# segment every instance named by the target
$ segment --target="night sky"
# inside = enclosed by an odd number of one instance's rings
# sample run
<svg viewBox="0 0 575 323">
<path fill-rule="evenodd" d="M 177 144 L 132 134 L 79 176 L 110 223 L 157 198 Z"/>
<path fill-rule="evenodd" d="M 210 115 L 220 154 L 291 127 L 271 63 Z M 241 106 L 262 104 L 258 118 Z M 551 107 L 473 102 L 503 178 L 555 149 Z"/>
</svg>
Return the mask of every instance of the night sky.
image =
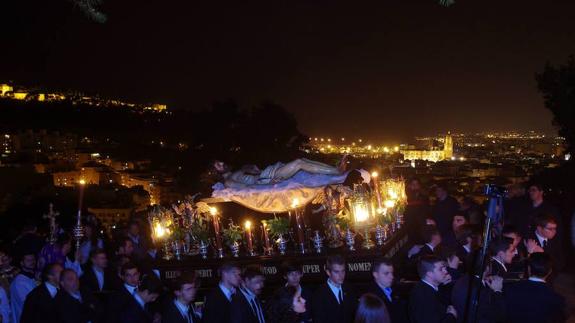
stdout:
<svg viewBox="0 0 575 323">
<path fill-rule="evenodd" d="M 161 1 L 105 0 L 102 9 L 109 17 L 105 24 L 92 23 L 66 0 L 36 1 L 13 0 L 1 10 L 2 34 L 0 57 L 0 81 L 11 80 L 22 84 L 76 90 L 139 102 L 164 102 L 174 109 L 203 109 L 216 100 L 233 98 L 246 107 L 267 99 L 277 102 L 295 114 L 303 132 L 313 136 L 325 135 L 368 138 L 385 141 L 445 131 L 503 130 L 508 129 L 553 131 L 550 114 L 543 108 L 533 75 L 544 68 L 545 62 L 562 63 L 575 51 L 575 1 L 459 0 L 451 7 L 441 7 L 436 0 L 324 1 Z"/>
</svg>

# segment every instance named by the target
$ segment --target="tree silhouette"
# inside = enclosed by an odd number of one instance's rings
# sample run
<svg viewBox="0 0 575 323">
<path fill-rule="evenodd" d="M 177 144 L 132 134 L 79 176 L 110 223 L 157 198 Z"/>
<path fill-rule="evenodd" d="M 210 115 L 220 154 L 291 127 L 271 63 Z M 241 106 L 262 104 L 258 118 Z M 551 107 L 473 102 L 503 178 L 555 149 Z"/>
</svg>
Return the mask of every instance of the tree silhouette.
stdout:
<svg viewBox="0 0 575 323">
<path fill-rule="evenodd" d="M 538 90 L 542 93 L 545 107 L 551 111 L 553 115 L 553 124 L 559 129 L 559 135 L 566 139 L 567 147 L 567 151 L 573 154 L 575 151 L 575 57 L 570 55 L 566 64 L 555 66 L 548 62 L 543 72 L 536 75 L 536 80 L 538 84 Z"/>
</svg>

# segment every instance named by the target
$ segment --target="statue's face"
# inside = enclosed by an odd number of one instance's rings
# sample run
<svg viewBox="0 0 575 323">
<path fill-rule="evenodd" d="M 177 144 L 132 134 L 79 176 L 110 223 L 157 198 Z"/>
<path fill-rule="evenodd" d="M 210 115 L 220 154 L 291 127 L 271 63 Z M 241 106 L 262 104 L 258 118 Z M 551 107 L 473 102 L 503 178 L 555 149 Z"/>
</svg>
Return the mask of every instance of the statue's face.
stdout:
<svg viewBox="0 0 575 323">
<path fill-rule="evenodd" d="M 226 167 L 227 168 L 224 162 L 219 161 L 215 161 L 214 163 L 214 167 L 217 171 L 222 173 L 226 171 Z"/>
</svg>

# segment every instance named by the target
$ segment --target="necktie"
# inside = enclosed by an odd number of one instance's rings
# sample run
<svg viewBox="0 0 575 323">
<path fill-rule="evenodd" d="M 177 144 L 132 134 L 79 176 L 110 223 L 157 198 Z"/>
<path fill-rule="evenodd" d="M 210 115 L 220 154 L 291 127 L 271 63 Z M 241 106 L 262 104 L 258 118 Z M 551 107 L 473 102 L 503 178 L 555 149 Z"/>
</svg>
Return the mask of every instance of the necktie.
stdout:
<svg viewBox="0 0 575 323">
<path fill-rule="evenodd" d="M 391 303 L 392 300 L 392 296 L 391 298 L 392 290 L 390 287 L 387 287 L 385 288 L 384 289 L 386 296 Z"/>
<path fill-rule="evenodd" d="M 547 246 L 548 241 L 545 239 L 546 240 L 543 240 L 542 247 L 544 250 Z"/>
<path fill-rule="evenodd" d="M 343 303 L 343 295 L 341 287 L 339 290 L 338 297 L 338 303 L 341 304 Z"/>
<path fill-rule="evenodd" d="M 258 303 L 254 300 L 256 299 L 252 299 L 250 302 L 255 315 L 257 316 L 258 320 L 259 323 L 264 323 L 265 321 L 263 317 L 263 313 L 262 313 Z"/>
</svg>

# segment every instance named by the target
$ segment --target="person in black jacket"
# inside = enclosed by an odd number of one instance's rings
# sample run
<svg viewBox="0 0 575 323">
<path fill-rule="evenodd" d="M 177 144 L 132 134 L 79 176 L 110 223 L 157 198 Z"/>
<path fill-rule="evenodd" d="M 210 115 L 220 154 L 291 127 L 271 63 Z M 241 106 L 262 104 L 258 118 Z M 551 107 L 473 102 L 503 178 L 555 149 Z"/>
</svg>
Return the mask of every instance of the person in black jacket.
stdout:
<svg viewBox="0 0 575 323">
<path fill-rule="evenodd" d="M 493 241 L 489 244 L 489 250 L 491 255 L 490 264 L 490 268 L 489 275 L 502 277 L 504 279 L 518 279 L 515 275 L 508 270 L 507 266 L 511 264 L 514 256 L 515 256 L 516 249 L 514 248 L 512 240 L 504 237 Z"/>
<path fill-rule="evenodd" d="M 82 294 L 80 291 L 80 283 L 76 272 L 70 269 L 64 269 L 60 276 L 60 285 L 61 287 L 56 296 L 55 300 L 58 319 L 60 323 L 78 323 L 97 322 L 95 319 L 95 306 L 91 301 L 89 297 L 86 293 Z"/>
<path fill-rule="evenodd" d="M 101 249 L 95 249 L 90 254 L 90 260 L 89 265 L 84 268 L 84 271 L 80 279 L 81 287 L 87 292 L 93 293 L 102 292 L 110 292 L 117 289 L 119 284 L 114 274 L 108 270 L 108 259 L 105 250 Z"/>
<path fill-rule="evenodd" d="M 445 262 L 434 256 L 427 256 L 420 259 L 418 266 L 418 272 L 421 279 L 412 289 L 409 302 L 409 316 L 412 323 L 451 323 L 456 321 L 457 313 L 454 307 L 444 302 L 439 295 L 439 286 L 446 282 L 448 275 Z"/>
<path fill-rule="evenodd" d="M 405 323 L 409 322 L 407 312 L 407 302 L 393 291 L 394 275 L 394 267 L 392 261 L 386 258 L 382 258 L 374 261 L 372 267 L 372 275 L 374 279 L 366 291 L 377 296 L 383 300 L 393 323 Z"/>
<path fill-rule="evenodd" d="M 231 263 L 224 263 L 219 269 L 219 273 L 221 278 L 218 286 L 213 289 L 206 295 L 202 317 L 203 322 L 216 323 L 230 323 L 230 317 L 231 303 L 232 297 L 237 291 L 241 282 L 241 271 L 238 265 Z"/>
<path fill-rule="evenodd" d="M 457 319 L 457 323 L 473 321 L 476 317 L 478 323 L 501 323 L 505 322 L 505 302 L 503 294 L 503 279 L 498 276 L 487 276 L 481 281 L 474 281 L 471 287 L 471 293 L 469 293 L 470 283 L 469 279 L 471 275 L 465 275 L 456 281 L 453 288 L 451 297 L 452 303 L 458 314 Z M 470 297 L 477 295 L 479 288 L 479 293 L 477 307 L 472 307 Z"/>
<path fill-rule="evenodd" d="M 564 259 L 561 241 L 557 235 L 558 225 L 556 219 L 550 214 L 541 214 L 534 219 L 535 229 L 530 232 L 525 238 L 528 253 L 543 252 L 547 254 L 551 257 L 553 266 L 553 272 L 551 276 L 548 280 L 552 281 L 555 276 L 564 268 Z"/>
<path fill-rule="evenodd" d="M 519 228 L 520 232 L 523 236 L 526 236 L 536 228 L 536 219 L 542 214 L 546 214 L 550 215 L 556 219 L 559 219 L 559 213 L 556 207 L 544 199 L 544 187 L 538 183 L 531 183 L 529 186 L 528 193 L 530 202 L 525 214 L 522 218 L 524 220 L 520 223 L 516 224 Z"/>
<path fill-rule="evenodd" d="M 455 244 L 455 235 L 452 227 L 453 219 L 459 210 L 459 204 L 457 200 L 448 194 L 446 186 L 441 185 L 436 185 L 435 195 L 436 193 L 436 202 L 432 209 L 432 215 L 437 224 L 437 226 L 442 237 L 445 245 L 451 245 Z"/>
<path fill-rule="evenodd" d="M 311 291 L 305 287 L 301 286 L 301 280 L 303 276 L 303 272 L 301 266 L 297 266 L 293 264 L 285 262 L 282 266 L 282 270 L 284 274 L 284 278 L 286 279 L 286 286 L 292 286 L 296 288 L 299 292 L 301 297 L 305 300 L 306 304 L 306 311 L 303 313 L 298 313 L 299 320 L 302 322 L 311 322 L 312 320 L 311 310 L 312 304 L 312 299 L 313 295 Z"/>
<path fill-rule="evenodd" d="M 108 299 L 107 314 L 107 323 L 122 323 L 120 315 L 122 310 L 128 306 L 128 304 L 134 302 L 134 295 L 140 283 L 140 272 L 137 266 L 131 262 L 123 264 L 120 270 L 122 282 L 123 282 L 122 286 L 116 291 L 112 293 Z"/>
<path fill-rule="evenodd" d="M 314 323 L 348 323 L 353 321 L 357 306 L 358 298 L 348 285 L 344 284 L 346 273 L 346 263 L 344 258 L 338 254 L 327 258 L 324 269 L 328 277 L 327 282 L 318 287 L 314 294 L 313 299 L 312 315 Z"/>
<path fill-rule="evenodd" d="M 117 315 L 119 322 L 126 323 L 146 323 L 159 322 L 160 318 L 156 316 L 149 309 L 148 305 L 157 299 L 162 290 L 162 286 L 157 280 L 147 276 L 145 276 L 140 284 L 124 305 L 118 312 Z"/>
<path fill-rule="evenodd" d="M 507 321 L 510 323 L 554 323 L 565 322 L 566 317 L 565 306 L 565 300 L 545 283 L 552 271 L 552 261 L 549 255 L 542 253 L 534 253 L 529 256 L 528 263 L 528 267 L 529 279 L 514 283 L 506 287 L 505 298 L 507 309 Z"/>
<path fill-rule="evenodd" d="M 165 305 L 162 314 L 162 323 L 200 323 L 201 319 L 195 312 L 193 304 L 199 284 L 194 272 L 184 272 L 176 281 L 173 287 L 174 298 L 170 298 L 168 302 Z"/>
<path fill-rule="evenodd" d="M 265 278 L 262 272 L 256 267 L 247 267 L 242 274 L 242 283 L 239 291 L 234 294 L 232 298 L 230 315 L 231 315 L 230 323 L 265 323 L 264 311 L 261 302 L 258 297 L 261 293 L 264 286 Z"/>
<path fill-rule="evenodd" d="M 458 258 L 462 261 L 462 272 L 466 273 L 470 271 L 473 267 L 474 261 L 478 251 L 481 245 L 482 237 L 480 232 L 478 228 L 474 225 L 466 224 L 459 228 L 458 232 L 456 232 L 457 245 L 456 250 Z"/>
<path fill-rule="evenodd" d="M 58 318 L 55 310 L 55 298 L 58 291 L 60 276 L 63 269 L 62 265 L 55 262 L 44 267 L 42 274 L 43 283 L 31 291 L 27 296 L 24 305 L 22 315 L 20 319 L 20 323 L 32 323 L 41 322 L 43 323 L 58 322 Z"/>
</svg>

